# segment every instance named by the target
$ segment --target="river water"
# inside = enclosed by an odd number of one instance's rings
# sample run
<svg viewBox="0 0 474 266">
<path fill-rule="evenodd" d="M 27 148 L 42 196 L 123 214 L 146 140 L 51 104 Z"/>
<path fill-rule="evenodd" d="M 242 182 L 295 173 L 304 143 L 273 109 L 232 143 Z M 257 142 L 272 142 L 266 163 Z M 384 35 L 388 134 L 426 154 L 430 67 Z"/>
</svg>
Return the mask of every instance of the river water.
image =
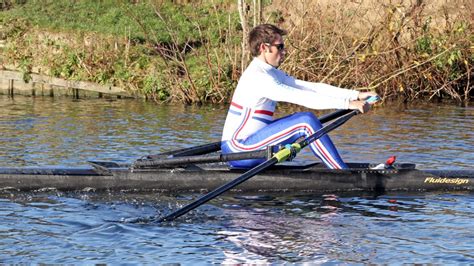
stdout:
<svg viewBox="0 0 474 266">
<path fill-rule="evenodd" d="M 151 263 L 210 264 L 278 264 L 287 262 L 332 263 L 474 263 L 474 192 L 364 194 L 296 195 L 224 195 L 197 209 L 178 222 L 161 225 L 151 223 L 135 224 L 118 222 L 124 219 L 167 213 L 194 199 L 198 195 L 171 195 L 125 191 L 96 193 L 89 191 L 66 192 L 46 190 L 27 192 L 0 190 L 0 263 Z M 128 162 L 147 154 L 212 142 L 219 139 L 226 112 L 226 106 L 203 106 L 160 105 L 134 100 L 118 100 L 15 97 L 0 96 L 0 166 L 85 166 L 88 160 L 106 160 Z M 393 104 L 377 108 L 368 114 L 356 116 L 330 134 L 344 159 L 348 161 L 382 162 L 391 155 L 396 155 L 399 162 L 413 162 L 425 169 L 470 169 L 474 158 L 474 108 L 432 104 L 408 106 Z M 280 115 L 291 112 L 290 108 L 281 108 Z M 310 159 L 312 155 L 307 152 L 298 157 Z"/>
</svg>

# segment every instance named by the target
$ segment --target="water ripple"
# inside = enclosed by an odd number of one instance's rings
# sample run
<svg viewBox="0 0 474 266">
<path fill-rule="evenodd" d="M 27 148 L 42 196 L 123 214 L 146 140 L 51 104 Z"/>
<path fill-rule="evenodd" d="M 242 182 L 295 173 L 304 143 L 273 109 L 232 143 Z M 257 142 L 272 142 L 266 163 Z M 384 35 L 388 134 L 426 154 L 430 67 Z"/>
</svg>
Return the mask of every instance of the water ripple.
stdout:
<svg viewBox="0 0 474 266">
<path fill-rule="evenodd" d="M 398 263 L 474 264 L 474 232 L 472 228 L 474 217 L 474 193 L 444 194 L 420 194 L 354 195 L 342 194 L 320 195 L 232 195 L 222 196 L 182 217 L 179 221 L 163 224 L 149 222 L 128 224 L 124 221 L 141 217 L 157 217 L 183 206 L 199 195 L 178 195 L 142 194 L 130 192 L 114 193 L 63 192 L 53 190 L 27 193 L 12 191 L 0 191 L 0 256 L 3 263 L 120 264 L 124 262 L 144 264 L 263 264 L 304 263 L 361 264 Z M 226 112 L 225 107 L 209 107 L 158 105 L 136 101 L 78 100 L 17 97 L 13 99 L 0 96 L 0 159 L 2 166 L 64 165 L 79 166 L 95 159 L 129 162 L 146 154 L 211 142 L 219 139 Z M 421 105 L 416 107 L 394 106 L 377 109 L 368 114 L 355 117 L 331 134 L 345 160 L 381 162 L 391 155 L 397 155 L 400 162 L 415 162 L 424 168 L 470 168 L 474 159 L 474 109 L 451 106 Z M 301 157 L 312 158 L 307 151 Z M 279 112 L 290 112 L 282 107 Z"/>
</svg>

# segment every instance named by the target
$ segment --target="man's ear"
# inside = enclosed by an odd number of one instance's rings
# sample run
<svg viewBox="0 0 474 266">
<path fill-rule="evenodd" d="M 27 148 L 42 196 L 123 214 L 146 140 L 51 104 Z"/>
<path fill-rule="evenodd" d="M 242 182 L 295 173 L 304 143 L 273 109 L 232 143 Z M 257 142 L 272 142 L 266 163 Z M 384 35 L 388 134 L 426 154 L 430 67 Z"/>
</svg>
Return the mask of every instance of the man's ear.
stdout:
<svg viewBox="0 0 474 266">
<path fill-rule="evenodd" d="M 261 43 L 259 49 L 260 47 L 259 51 L 260 49 L 260 53 L 264 53 L 262 52 L 268 53 L 268 49 L 267 49 L 268 47 L 263 43 Z"/>
</svg>

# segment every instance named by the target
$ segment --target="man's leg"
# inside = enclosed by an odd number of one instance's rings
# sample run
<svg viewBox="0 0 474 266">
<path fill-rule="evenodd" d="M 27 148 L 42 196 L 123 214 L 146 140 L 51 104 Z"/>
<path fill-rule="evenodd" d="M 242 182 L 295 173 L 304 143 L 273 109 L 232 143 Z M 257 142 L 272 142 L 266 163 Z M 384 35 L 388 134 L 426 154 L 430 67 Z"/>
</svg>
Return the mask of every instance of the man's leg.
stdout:
<svg viewBox="0 0 474 266">
<path fill-rule="evenodd" d="M 239 152 L 253 150 L 259 150 L 271 145 L 275 145 L 292 143 L 302 137 L 306 137 L 314 133 L 322 127 L 318 119 L 311 112 L 301 112 L 275 120 L 270 124 L 249 137 L 243 141 L 231 140 L 223 144 L 222 149 L 224 153 Z M 312 143 L 310 147 L 314 154 L 324 162 L 328 168 L 335 169 L 343 169 L 348 167 L 343 161 L 329 137 L 325 135 L 318 140 Z M 264 160 L 242 160 L 230 162 L 230 166 L 246 168 L 253 167 Z"/>
</svg>

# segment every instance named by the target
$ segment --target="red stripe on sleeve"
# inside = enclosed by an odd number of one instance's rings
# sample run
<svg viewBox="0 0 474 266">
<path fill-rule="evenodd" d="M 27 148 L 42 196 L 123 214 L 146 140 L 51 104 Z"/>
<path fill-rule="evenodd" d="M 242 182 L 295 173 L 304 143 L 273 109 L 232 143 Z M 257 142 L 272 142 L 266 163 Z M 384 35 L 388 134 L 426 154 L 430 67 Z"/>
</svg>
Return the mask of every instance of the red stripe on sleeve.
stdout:
<svg viewBox="0 0 474 266">
<path fill-rule="evenodd" d="M 238 103 L 232 102 L 231 101 L 231 105 L 239 109 L 243 109 L 243 107 L 242 106 L 237 104 Z"/>
<path fill-rule="evenodd" d="M 265 110 L 256 110 L 254 113 L 258 114 L 262 114 L 270 116 L 273 116 L 273 112 Z"/>
</svg>

